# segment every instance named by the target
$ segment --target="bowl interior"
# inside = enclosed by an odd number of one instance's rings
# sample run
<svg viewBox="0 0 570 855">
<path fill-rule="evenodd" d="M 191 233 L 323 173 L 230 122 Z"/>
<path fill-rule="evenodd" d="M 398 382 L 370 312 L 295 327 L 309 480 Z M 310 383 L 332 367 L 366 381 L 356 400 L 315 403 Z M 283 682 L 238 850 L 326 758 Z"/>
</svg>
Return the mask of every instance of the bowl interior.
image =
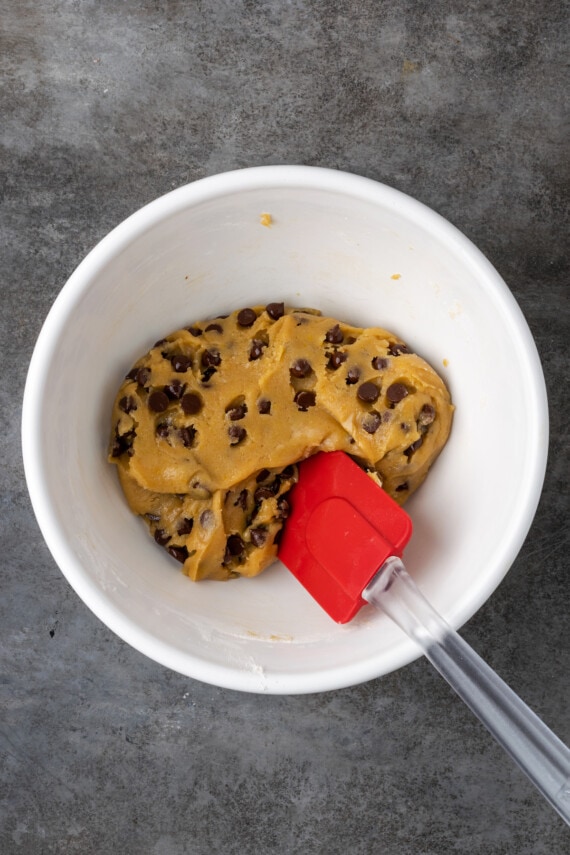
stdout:
<svg viewBox="0 0 570 855">
<path fill-rule="evenodd" d="M 58 298 L 40 336 L 30 370 L 24 404 L 23 433 L 26 473 L 35 511 L 49 546 L 72 586 L 97 615 L 125 640 L 161 663 L 201 680 L 248 691 L 301 692 L 338 688 L 386 673 L 419 655 L 414 647 L 389 620 L 368 607 L 349 626 L 335 626 L 279 563 L 254 580 L 191 584 L 127 508 L 113 468 L 105 462 L 111 407 L 116 390 L 130 365 L 160 337 L 181 326 L 244 306 L 283 300 L 290 305 L 311 306 L 356 325 L 381 325 L 403 337 L 444 376 L 457 407 L 451 438 L 424 485 L 406 506 L 415 527 L 405 558 L 407 567 L 437 608 L 457 627 L 483 603 L 505 574 L 523 541 L 535 511 L 544 472 L 547 438 L 544 384 L 534 344 L 517 305 L 496 272 L 464 237 L 437 215 L 402 194 L 367 180 L 323 170 L 283 167 L 230 173 L 179 189 L 137 213 L 108 236 L 78 268 Z M 262 211 L 272 214 L 271 228 L 260 224 Z"/>
</svg>

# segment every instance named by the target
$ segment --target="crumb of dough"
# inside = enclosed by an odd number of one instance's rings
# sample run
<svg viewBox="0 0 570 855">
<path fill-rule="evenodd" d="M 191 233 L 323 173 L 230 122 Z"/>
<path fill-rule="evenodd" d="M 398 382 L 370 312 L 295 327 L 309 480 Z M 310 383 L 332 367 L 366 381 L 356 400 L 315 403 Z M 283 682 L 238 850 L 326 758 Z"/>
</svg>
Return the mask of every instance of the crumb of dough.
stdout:
<svg viewBox="0 0 570 855">
<path fill-rule="evenodd" d="M 398 280 L 401 278 L 401 274 L 397 273 L 396 273 L 391 276 L 392 281 L 393 280 Z"/>
<path fill-rule="evenodd" d="M 260 221 L 261 225 L 267 227 L 271 227 L 273 223 L 273 220 L 271 214 L 265 212 L 260 215 Z"/>
<path fill-rule="evenodd" d="M 298 478 L 297 463 L 319 451 L 344 450 L 401 505 L 420 486 L 448 438 L 454 409 L 442 378 L 398 336 L 380 328 L 362 329 L 320 314 L 317 310 L 287 307 L 280 301 L 261 306 L 245 307 L 228 315 L 193 323 L 165 336 L 135 363 L 118 390 L 113 408 L 109 460 L 117 466 L 120 483 L 131 510 L 142 517 L 156 543 L 183 565 L 184 572 L 193 580 L 256 576 L 277 557 L 279 536 L 289 511 L 288 494 Z"/>
</svg>

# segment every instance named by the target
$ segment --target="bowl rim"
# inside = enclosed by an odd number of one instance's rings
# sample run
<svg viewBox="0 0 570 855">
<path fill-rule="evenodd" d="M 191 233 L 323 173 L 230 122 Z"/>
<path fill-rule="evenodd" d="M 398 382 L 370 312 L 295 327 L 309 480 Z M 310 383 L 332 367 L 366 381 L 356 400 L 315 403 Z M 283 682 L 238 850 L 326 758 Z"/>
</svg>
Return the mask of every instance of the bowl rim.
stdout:
<svg viewBox="0 0 570 855">
<path fill-rule="evenodd" d="M 394 206 L 404 215 L 445 241 L 457 254 L 462 256 L 484 285 L 500 303 L 526 358 L 534 419 L 528 445 L 532 452 L 525 461 L 524 488 L 520 491 L 518 505 L 524 508 L 504 545 L 501 562 L 505 572 L 494 576 L 480 589 L 478 599 L 453 615 L 452 624 L 457 628 L 471 617 L 496 589 L 510 568 L 522 546 L 534 518 L 544 482 L 548 450 L 548 403 L 543 371 L 536 345 L 521 309 L 503 279 L 479 249 L 458 228 L 425 204 L 398 190 L 373 179 L 338 170 L 313 166 L 278 165 L 251 167 L 212 175 L 174 189 L 143 206 L 117 225 L 92 248 L 74 270 L 55 299 L 39 333 L 30 362 L 23 397 L 21 434 L 25 479 L 36 519 L 51 554 L 69 583 L 83 601 L 100 620 L 124 641 L 158 663 L 192 678 L 228 689 L 275 694 L 305 694 L 342 688 L 370 680 L 397 669 L 419 657 L 422 653 L 410 640 L 394 652 L 389 670 L 378 673 L 371 660 L 304 674 L 266 674 L 260 684 L 259 675 L 233 667 L 205 661 L 198 656 L 180 651 L 143 629 L 111 602 L 74 556 L 50 503 L 48 486 L 45 477 L 39 432 L 33 427 L 39 423 L 43 403 L 42 389 L 62 332 L 71 313 L 96 276 L 124 247 L 160 221 L 185 209 L 219 197 L 257 189 L 297 188 L 332 192 L 375 204 Z"/>
</svg>

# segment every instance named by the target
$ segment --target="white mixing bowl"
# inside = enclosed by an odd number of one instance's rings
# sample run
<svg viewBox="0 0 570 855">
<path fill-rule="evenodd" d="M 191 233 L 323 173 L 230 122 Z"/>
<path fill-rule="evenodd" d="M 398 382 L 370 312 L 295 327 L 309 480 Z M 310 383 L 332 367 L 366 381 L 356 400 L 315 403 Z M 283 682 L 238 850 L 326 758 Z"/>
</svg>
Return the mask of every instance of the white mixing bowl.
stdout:
<svg viewBox="0 0 570 855">
<path fill-rule="evenodd" d="M 511 565 L 529 529 L 541 491 L 548 443 L 547 401 L 540 362 L 526 322 L 505 283 L 472 243 L 439 215 L 399 192 L 365 178 L 318 168 L 279 166 L 248 169 L 210 177 L 171 192 L 135 213 L 100 242 L 74 272 L 56 300 L 39 337 L 30 366 L 23 406 L 23 444 L 26 478 L 37 519 L 54 558 L 79 596 L 108 627 L 147 656 L 188 676 L 228 688 L 255 692 L 304 693 L 343 687 L 386 674 L 418 657 L 420 651 L 385 617 L 367 606 L 350 625 L 336 626 L 279 562 L 252 580 L 191 583 L 130 512 L 106 454 L 113 397 L 127 370 L 158 338 L 179 327 L 241 307 L 275 301 L 313 308 L 356 325 L 380 325 L 398 334 L 440 371 L 450 387 L 456 408 L 451 438 L 424 485 L 406 506 L 415 527 L 405 558 L 407 567 L 439 611 L 456 627 L 466 621 L 494 590 Z M 271 227 L 260 224 L 263 212 L 271 214 Z"/>
</svg>

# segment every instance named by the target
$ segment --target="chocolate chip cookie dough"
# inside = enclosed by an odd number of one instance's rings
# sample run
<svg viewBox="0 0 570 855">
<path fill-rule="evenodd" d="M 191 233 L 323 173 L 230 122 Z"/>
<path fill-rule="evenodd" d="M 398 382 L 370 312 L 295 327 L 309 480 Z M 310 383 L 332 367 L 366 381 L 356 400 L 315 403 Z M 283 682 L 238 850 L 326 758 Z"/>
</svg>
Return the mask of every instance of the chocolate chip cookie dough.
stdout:
<svg viewBox="0 0 570 855">
<path fill-rule="evenodd" d="M 279 533 L 289 510 L 287 494 L 297 479 L 296 463 L 319 451 L 347 451 L 400 505 L 418 488 L 449 436 L 453 408 L 447 388 L 434 370 L 395 335 L 380 328 L 361 329 L 321 315 L 316 310 L 285 308 L 281 302 L 246 309 L 173 332 L 158 342 L 134 365 L 119 389 L 113 410 L 109 460 L 117 465 L 120 481 L 131 510 L 144 518 L 156 542 L 184 565 L 184 572 L 194 580 L 255 576 L 276 558 Z"/>
</svg>

